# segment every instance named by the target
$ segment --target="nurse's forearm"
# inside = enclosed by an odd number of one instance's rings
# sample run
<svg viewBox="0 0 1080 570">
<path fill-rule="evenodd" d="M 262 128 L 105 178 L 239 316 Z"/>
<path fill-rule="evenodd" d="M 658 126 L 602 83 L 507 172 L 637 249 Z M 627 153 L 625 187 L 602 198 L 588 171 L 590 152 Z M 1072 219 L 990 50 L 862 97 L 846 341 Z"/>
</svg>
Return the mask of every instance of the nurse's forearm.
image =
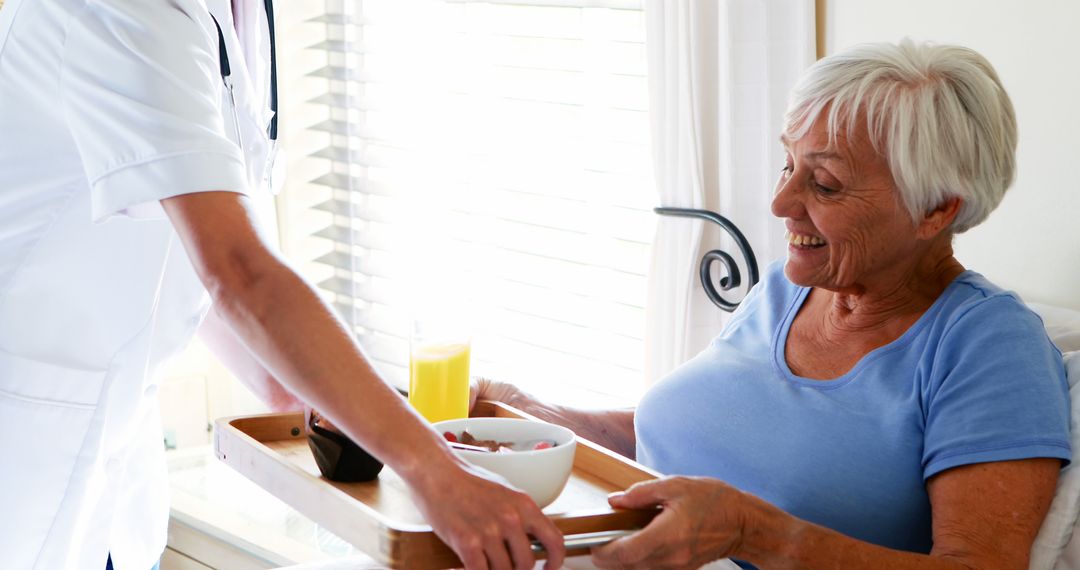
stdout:
<svg viewBox="0 0 1080 570">
<path fill-rule="evenodd" d="M 211 308 L 199 329 L 198 333 L 203 342 L 226 367 L 239 380 L 272 410 L 276 412 L 293 411 L 302 409 L 303 403 L 276 380 L 270 372 L 253 356 L 220 316 L 215 308 Z"/>
<path fill-rule="evenodd" d="M 283 263 L 267 254 L 260 259 L 249 258 L 230 270 L 231 275 L 217 276 L 212 294 L 218 311 L 236 334 L 269 371 L 293 393 L 328 417 L 348 435 L 407 479 L 421 456 L 435 462 L 441 453 L 450 461 L 448 449 L 432 430 L 425 429 L 421 419 L 398 394 L 379 378 L 344 323 L 336 317 L 309 284 Z"/>
<path fill-rule="evenodd" d="M 557 567 L 565 550 L 560 532 L 527 495 L 487 479 L 451 451 L 446 442 L 372 369 L 351 331 L 309 285 L 268 249 L 258 234 L 251 201 L 237 192 L 203 192 L 167 198 L 161 201 L 197 273 L 214 300 L 219 314 L 261 364 L 293 393 L 327 417 L 342 432 L 394 470 L 415 493 L 417 507 L 441 539 L 454 550 L 467 567 L 484 568 L 486 560 L 509 561 L 512 554 L 519 567 L 533 565 L 526 535 L 530 534 L 541 541 Z"/>
<path fill-rule="evenodd" d="M 214 300 L 216 310 L 235 335 L 268 372 L 294 394 L 326 416 L 348 436 L 391 467 L 411 485 L 428 492 L 438 487 L 437 474 L 466 469 L 444 442 L 371 367 L 351 332 L 332 312 L 315 290 L 271 251 L 259 235 L 253 207 L 246 197 L 232 192 L 202 192 L 162 200 L 162 204 L 180 238 L 196 272 Z"/>
</svg>

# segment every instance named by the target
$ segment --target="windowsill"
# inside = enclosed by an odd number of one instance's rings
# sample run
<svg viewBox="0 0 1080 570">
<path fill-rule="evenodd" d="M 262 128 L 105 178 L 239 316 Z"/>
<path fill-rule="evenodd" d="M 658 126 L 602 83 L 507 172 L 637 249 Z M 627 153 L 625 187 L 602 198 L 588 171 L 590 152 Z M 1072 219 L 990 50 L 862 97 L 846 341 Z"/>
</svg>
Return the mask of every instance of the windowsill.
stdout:
<svg viewBox="0 0 1080 570">
<path fill-rule="evenodd" d="M 281 566 L 329 560 L 362 554 L 356 549 L 216 459 L 211 445 L 205 445 L 166 452 L 171 498 L 169 537 L 169 548 L 179 554 L 212 568 L 277 568 Z"/>
</svg>

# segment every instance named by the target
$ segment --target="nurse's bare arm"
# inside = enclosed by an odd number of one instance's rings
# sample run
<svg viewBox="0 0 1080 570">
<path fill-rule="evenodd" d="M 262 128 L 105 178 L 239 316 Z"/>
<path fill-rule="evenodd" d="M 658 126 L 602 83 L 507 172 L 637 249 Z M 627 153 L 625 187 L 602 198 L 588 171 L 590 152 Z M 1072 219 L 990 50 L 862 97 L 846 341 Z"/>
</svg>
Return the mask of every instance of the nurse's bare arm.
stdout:
<svg viewBox="0 0 1080 570">
<path fill-rule="evenodd" d="M 636 437 L 634 429 L 634 418 L 635 412 L 634 408 L 614 409 L 588 409 L 559 405 L 542 401 L 513 384 L 476 376 L 472 382 L 470 393 L 471 399 L 470 408 L 477 398 L 500 401 L 548 422 L 569 428 L 581 437 L 603 446 L 633 460 L 636 455 Z"/>
<path fill-rule="evenodd" d="M 274 412 L 298 411 L 303 408 L 303 403 L 276 380 L 273 376 L 252 354 L 222 319 L 215 308 L 211 308 L 199 329 L 198 333 L 203 342 L 230 371 L 239 380 Z"/>
<path fill-rule="evenodd" d="M 564 551 L 561 534 L 526 495 L 481 477 L 466 463 L 450 452 L 449 447 L 372 368 L 347 326 L 336 317 L 311 286 L 266 246 L 256 231 L 255 213 L 248 197 L 233 192 L 200 192 L 162 200 L 163 206 L 222 319 L 266 370 L 292 393 L 330 419 L 337 427 L 400 475 L 415 493 L 417 504 L 441 538 L 459 555 L 467 568 L 532 568 L 533 559 L 526 532 L 543 541 L 553 568 L 561 564 Z"/>
</svg>

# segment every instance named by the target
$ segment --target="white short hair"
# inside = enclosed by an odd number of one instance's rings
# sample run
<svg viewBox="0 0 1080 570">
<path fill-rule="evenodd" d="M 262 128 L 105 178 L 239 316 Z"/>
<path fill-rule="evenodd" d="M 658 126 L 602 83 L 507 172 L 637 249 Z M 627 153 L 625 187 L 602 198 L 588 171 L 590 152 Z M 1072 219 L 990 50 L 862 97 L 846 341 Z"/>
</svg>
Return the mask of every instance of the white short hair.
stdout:
<svg viewBox="0 0 1080 570">
<path fill-rule="evenodd" d="M 918 44 L 906 39 L 897 44 L 880 43 L 859 45 L 822 59 L 809 68 L 794 89 L 786 117 L 785 137 L 792 140 L 802 138 L 823 112 L 827 112 L 827 129 L 833 145 L 840 127 L 852 134 L 861 112 L 865 114 L 870 140 L 875 150 L 886 158 L 905 206 L 915 222 L 954 195 L 964 202 L 949 231 L 960 233 L 984 221 L 1000 202 L 1014 178 L 1017 129 L 1013 106 L 995 70 L 985 58 L 971 49 L 950 45 Z"/>
</svg>

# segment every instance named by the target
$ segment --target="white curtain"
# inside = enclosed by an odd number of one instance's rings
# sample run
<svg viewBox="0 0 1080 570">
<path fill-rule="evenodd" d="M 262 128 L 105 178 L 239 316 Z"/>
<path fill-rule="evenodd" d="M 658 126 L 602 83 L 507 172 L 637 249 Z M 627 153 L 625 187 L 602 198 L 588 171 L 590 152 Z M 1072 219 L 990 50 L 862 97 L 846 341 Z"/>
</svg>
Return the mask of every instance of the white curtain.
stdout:
<svg viewBox="0 0 1080 570">
<path fill-rule="evenodd" d="M 784 160 L 778 139 L 788 94 L 802 70 L 815 58 L 815 0 L 646 0 L 646 15 L 650 112 L 654 165 L 661 206 L 715 210 L 736 224 L 750 241 L 762 271 L 769 262 L 784 255 L 783 224 L 770 215 L 772 188 Z M 740 258 L 715 224 L 684 218 L 662 217 L 657 224 L 648 284 L 645 380 L 649 385 L 701 350 L 720 331 L 727 315 L 707 299 L 698 279 L 698 266 L 705 251 L 720 248 Z"/>
</svg>

